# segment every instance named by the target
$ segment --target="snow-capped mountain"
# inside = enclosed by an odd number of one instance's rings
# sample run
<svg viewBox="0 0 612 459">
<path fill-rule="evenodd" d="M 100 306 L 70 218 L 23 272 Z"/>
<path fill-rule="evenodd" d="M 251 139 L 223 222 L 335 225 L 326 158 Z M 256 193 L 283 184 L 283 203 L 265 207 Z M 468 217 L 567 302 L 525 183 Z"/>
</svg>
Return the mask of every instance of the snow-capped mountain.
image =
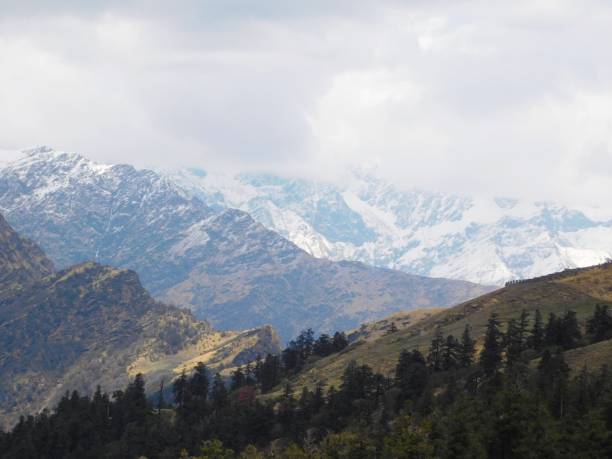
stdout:
<svg viewBox="0 0 612 459">
<path fill-rule="evenodd" d="M 599 263 L 612 256 L 612 221 L 597 221 L 586 216 L 583 212 L 546 202 L 525 202 L 508 198 L 483 198 L 414 190 L 403 191 L 370 173 L 355 170 L 339 185 L 260 174 L 225 175 L 197 169 L 164 172 L 211 206 L 239 208 L 248 212 L 262 224 L 284 236 L 312 255 L 333 260 L 357 260 L 373 265 L 426 276 L 453 278 L 491 285 L 499 285 L 508 280 L 533 277 L 573 267 L 582 267 Z"/>
<path fill-rule="evenodd" d="M 128 165 L 99 165 L 77 154 L 41 148 L 29 151 L 0 168 L 0 211 L 14 228 L 40 245 L 59 268 L 90 260 L 136 270 L 145 286 L 157 299 L 191 308 L 198 318 L 206 319 L 219 329 L 244 329 L 267 324 L 273 325 L 284 339 L 290 338 L 303 328 L 310 327 L 319 332 L 353 328 L 364 322 L 381 318 L 398 311 L 430 306 L 451 305 L 482 293 L 489 289 L 468 282 L 440 279 L 430 279 L 390 270 L 370 267 L 358 262 L 337 262 L 315 258 L 291 242 L 252 219 L 248 213 L 230 208 L 213 209 L 169 179 L 149 170 L 138 170 Z"/>
</svg>

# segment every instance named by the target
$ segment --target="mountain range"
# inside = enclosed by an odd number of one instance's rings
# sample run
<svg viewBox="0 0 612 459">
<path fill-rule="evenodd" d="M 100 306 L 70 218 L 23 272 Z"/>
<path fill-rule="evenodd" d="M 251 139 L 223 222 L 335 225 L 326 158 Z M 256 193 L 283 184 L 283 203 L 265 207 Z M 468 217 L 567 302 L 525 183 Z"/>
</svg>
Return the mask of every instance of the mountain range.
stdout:
<svg viewBox="0 0 612 459">
<path fill-rule="evenodd" d="M 25 152 L 16 159 L 0 168 L 0 210 L 12 226 L 39 245 L 60 269 L 83 262 L 93 261 L 136 271 L 148 291 L 162 301 L 191 309 L 197 318 L 209 321 L 216 329 L 227 330 L 245 329 L 271 323 L 285 341 L 308 326 L 319 332 L 349 329 L 399 311 L 432 306 L 448 306 L 486 292 L 491 288 L 463 281 L 428 278 L 388 269 L 371 267 L 356 261 L 333 261 L 315 257 L 256 221 L 245 211 L 208 205 L 170 178 L 148 170 L 138 170 L 128 165 L 100 165 L 77 154 L 60 152 L 44 147 Z"/>
<path fill-rule="evenodd" d="M 91 395 L 99 384 L 109 391 L 121 388 L 137 373 L 145 374 L 152 388 L 163 379 L 170 381 L 184 369 L 189 371 L 200 361 L 217 371 L 229 370 L 254 359 L 256 355 L 279 351 L 279 339 L 269 326 L 238 332 L 219 332 L 212 330 L 208 323 L 196 320 L 189 311 L 157 302 L 142 287 L 135 272 L 90 262 L 55 271 L 52 263 L 36 245 L 16 233 L 0 215 L 0 359 L 0 428 L 13 423 L 19 415 L 37 412 L 45 407 L 52 407 L 66 391 L 77 390 Z"/>
<path fill-rule="evenodd" d="M 353 169 L 337 184 L 265 174 L 226 174 L 195 168 L 164 171 L 164 173 L 212 207 L 243 209 L 265 226 L 281 234 L 312 255 L 333 260 L 357 260 L 368 264 L 425 276 L 459 279 L 487 285 L 502 285 L 509 280 L 535 277 L 564 269 L 598 264 L 612 256 L 612 221 L 609 216 L 599 217 L 595 214 L 544 201 L 529 202 L 505 197 L 490 198 L 410 189 L 404 190 L 380 178 L 373 170 Z"/>
</svg>

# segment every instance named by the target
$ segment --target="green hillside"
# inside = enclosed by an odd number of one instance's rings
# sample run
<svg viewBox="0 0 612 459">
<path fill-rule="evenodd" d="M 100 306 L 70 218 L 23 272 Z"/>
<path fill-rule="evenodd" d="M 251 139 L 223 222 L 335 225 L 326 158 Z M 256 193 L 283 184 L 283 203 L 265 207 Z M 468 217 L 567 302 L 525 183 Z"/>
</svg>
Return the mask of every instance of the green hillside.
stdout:
<svg viewBox="0 0 612 459">
<path fill-rule="evenodd" d="M 352 360 L 369 365 L 376 371 L 388 375 L 394 368 L 400 353 L 403 349 L 418 349 L 426 354 L 435 329 L 441 325 L 444 335 L 460 336 L 466 324 L 470 325 L 473 335 L 478 341 L 477 346 L 481 345 L 487 321 L 492 312 L 497 312 L 502 323 L 512 318 L 517 318 L 523 309 L 532 312 L 539 308 L 545 320 L 550 312 L 561 314 L 568 310 L 575 311 L 579 320 L 583 321 L 593 313 L 596 304 L 612 304 L 612 263 L 598 266 L 571 270 L 513 284 L 451 308 L 438 312 L 394 333 L 386 334 L 374 340 L 358 340 L 342 352 L 319 360 L 304 369 L 292 382 L 297 393 L 304 386 L 313 387 L 319 380 L 329 385 L 337 385 L 346 366 Z M 607 346 L 593 345 L 593 353 L 597 349 L 600 354 L 594 362 L 612 361 L 612 345 Z M 583 365 L 578 359 L 571 356 L 590 351 L 586 348 L 569 351 L 569 366 Z"/>
</svg>

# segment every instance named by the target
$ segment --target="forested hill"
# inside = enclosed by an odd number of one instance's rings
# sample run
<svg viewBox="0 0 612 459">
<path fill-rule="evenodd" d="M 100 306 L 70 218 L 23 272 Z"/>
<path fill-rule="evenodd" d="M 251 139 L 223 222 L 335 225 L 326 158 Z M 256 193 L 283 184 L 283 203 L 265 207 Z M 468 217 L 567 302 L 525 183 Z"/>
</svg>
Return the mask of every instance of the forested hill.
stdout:
<svg viewBox="0 0 612 459">
<path fill-rule="evenodd" d="M 367 364 L 384 374 L 392 372 L 400 352 L 405 349 L 417 349 L 426 353 L 431 341 L 439 326 L 445 337 L 450 334 L 459 337 L 467 324 L 470 328 L 478 346 L 482 345 L 488 319 L 495 312 L 501 322 L 519 318 L 523 309 L 530 314 L 530 325 L 538 309 L 545 322 L 551 313 L 561 317 L 569 310 L 575 311 L 577 319 L 584 331 L 585 320 L 593 314 L 597 304 L 612 305 L 612 262 L 587 268 L 574 269 L 513 284 L 448 309 L 438 311 L 394 333 L 386 333 L 374 340 L 364 339 L 353 344 L 343 354 L 331 356 L 316 362 L 291 382 L 298 388 L 307 385 L 311 388 L 321 380 L 331 384 L 337 384 L 346 364 L 352 360 Z M 592 359 L 580 360 L 572 358 L 568 360 L 580 367 L 584 361 L 589 365 L 599 365 L 605 361 L 599 352 L 593 351 Z M 612 352 L 605 356 L 612 365 Z M 588 349 L 584 348 L 582 355 L 587 356 Z"/>
<path fill-rule="evenodd" d="M 350 344 L 343 333 L 316 337 L 310 329 L 303 332 L 278 355 L 270 354 L 234 371 L 228 383 L 218 374 L 213 377 L 205 365 L 199 363 L 192 374 L 183 374 L 172 383 L 171 393 L 160 391 L 157 397 L 146 399 L 143 375 L 137 375 L 124 391 L 115 392 L 112 397 L 98 390 L 92 398 L 75 393 L 64 395 L 54 412 L 22 419 L 12 432 L 0 435 L 0 448 L 5 458 L 178 458 L 307 458 L 312 459 L 365 458 L 466 458 L 612 458 L 612 377 L 608 366 L 612 350 L 611 265 L 604 265 L 513 285 L 447 311 L 410 317 L 396 317 L 389 323 L 365 328 L 356 343 Z M 408 322 L 405 328 L 394 323 L 395 318 Z M 333 368 L 345 362 L 337 378 Z M 311 388 L 307 382 L 319 378 Z"/>
</svg>

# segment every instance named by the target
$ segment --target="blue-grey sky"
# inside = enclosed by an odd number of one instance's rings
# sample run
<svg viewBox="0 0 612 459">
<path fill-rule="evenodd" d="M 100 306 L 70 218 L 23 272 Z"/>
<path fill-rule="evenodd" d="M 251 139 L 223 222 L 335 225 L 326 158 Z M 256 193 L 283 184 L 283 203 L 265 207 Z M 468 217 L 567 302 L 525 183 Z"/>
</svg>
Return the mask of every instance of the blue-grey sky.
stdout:
<svg viewBox="0 0 612 459">
<path fill-rule="evenodd" d="M 350 164 L 378 164 L 379 171 L 402 185 L 453 191 L 512 195 L 590 205 L 607 205 L 612 185 L 612 3 L 605 1 L 536 0 L 530 1 L 355 1 L 311 0 L 303 2 L 243 0 L 239 1 L 56 1 L 0 0 L 0 150 L 45 144 L 107 162 L 130 162 L 139 165 L 189 165 L 237 170 L 260 169 L 332 179 Z"/>
</svg>

